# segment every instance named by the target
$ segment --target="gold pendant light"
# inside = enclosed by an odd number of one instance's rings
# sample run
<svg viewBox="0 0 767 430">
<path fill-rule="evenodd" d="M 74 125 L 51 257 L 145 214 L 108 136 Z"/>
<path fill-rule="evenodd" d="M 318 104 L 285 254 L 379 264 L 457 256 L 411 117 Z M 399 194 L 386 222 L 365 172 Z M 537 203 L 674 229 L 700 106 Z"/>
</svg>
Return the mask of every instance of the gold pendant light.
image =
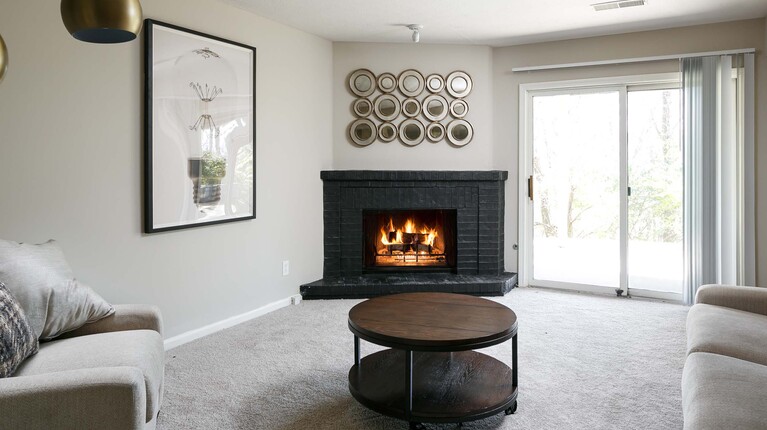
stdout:
<svg viewBox="0 0 767 430">
<path fill-rule="evenodd" d="M 142 8 L 139 0 L 62 0 L 60 8 L 63 22 L 70 34 L 78 40 L 95 43 L 119 43 L 133 40 L 141 29 L 142 21 Z"/>
<path fill-rule="evenodd" d="M 8 53 L 7 48 L 1 35 L 0 38 L 0 82 L 2 81 L 8 67 Z"/>
</svg>

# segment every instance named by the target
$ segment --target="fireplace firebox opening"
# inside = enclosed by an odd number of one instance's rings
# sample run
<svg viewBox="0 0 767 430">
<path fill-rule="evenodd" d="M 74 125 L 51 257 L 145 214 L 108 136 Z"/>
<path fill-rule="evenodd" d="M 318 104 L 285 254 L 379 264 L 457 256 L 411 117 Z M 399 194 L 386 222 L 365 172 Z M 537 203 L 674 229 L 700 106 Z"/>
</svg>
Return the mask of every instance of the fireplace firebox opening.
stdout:
<svg viewBox="0 0 767 430">
<path fill-rule="evenodd" d="M 435 209 L 419 210 L 363 210 L 364 257 L 364 269 L 371 271 L 439 271 L 454 272 L 456 267 L 456 209 Z"/>
</svg>

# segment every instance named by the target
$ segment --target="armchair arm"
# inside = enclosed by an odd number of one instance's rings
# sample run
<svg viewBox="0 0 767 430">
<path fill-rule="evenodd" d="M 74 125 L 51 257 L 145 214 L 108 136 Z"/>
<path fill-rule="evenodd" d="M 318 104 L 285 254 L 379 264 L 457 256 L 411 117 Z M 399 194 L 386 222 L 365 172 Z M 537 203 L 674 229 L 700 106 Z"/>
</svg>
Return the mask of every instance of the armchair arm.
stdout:
<svg viewBox="0 0 767 430">
<path fill-rule="evenodd" d="M 767 315 L 767 288 L 750 287 L 742 286 L 732 286 L 713 284 L 700 286 L 696 295 L 696 303 L 701 303 L 726 307 L 764 315 Z"/>
<path fill-rule="evenodd" d="M 0 380 L 0 413 L 3 428 L 24 429 L 94 429 L 133 430 L 143 428 L 146 421 L 146 398 L 144 377 L 140 369 L 128 367 L 109 367 L 111 368 L 82 369 L 45 374 L 4 378 Z"/>
<path fill-rule="evenodd" d="M 66 333 L 59 337 L 59 339 L 101 333 L 130 330 L 152 330 L 156 331 L 162 335 L 162 317 L 158 307 L 150 305 L 123 304 L 114 306 L 115 310 L 113 314 L 100 320 L 85 325 L 75 330 Z"/>
</svg>

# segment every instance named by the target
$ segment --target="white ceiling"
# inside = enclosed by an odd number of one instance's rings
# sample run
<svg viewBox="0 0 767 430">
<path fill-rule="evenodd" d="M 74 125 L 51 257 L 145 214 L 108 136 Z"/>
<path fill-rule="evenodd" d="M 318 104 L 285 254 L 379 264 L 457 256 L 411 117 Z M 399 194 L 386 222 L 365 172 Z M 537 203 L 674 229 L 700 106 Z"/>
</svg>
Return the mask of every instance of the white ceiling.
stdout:
<svg viewBox="0 0 767 430">
<path fill-rule="evenodd" d="M 767 0 L 648 0 L 645 6 L 595 12 L 590 5 L 605 0 L 220 0 L 270 19 L 333 41 L 410 43 L 411 32 L 403 26 L 410 24 L 422 24 L 421 43 L 477 44 L 501 46 L 621 33 L 761 17 L 767 16 Z"/>
</svg>

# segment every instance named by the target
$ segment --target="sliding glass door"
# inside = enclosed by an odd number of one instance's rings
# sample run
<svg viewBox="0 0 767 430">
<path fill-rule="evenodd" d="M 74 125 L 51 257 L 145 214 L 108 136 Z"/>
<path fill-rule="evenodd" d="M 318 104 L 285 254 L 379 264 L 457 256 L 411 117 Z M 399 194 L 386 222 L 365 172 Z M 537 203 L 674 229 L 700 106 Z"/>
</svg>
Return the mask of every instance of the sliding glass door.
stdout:
<svg viewBox="0 0 767 430">
<path fill-rule="evenodd" d="M 533 189 L 534 193 L 533 260 L 533 279 L 562 283 L 594 285 L 617 288 L 620 284 L 620 210 L 619 91 L 602 89 L 591 91 L 570 91 L 538 95 L 533 98 Z"/>
<path fill-rule="evenodd" d="M 526 254 L 524 271 L 529 284 L 600 292 L 629 291 L 634 294 L 670 298 L 681 298 L 684 257 L 683 250 L 683 171 L 680 132 L 680 103 L 678 81 L 642 85 L 618 84 L 583 87 L 563 87 L 531 91 L 526 101 L 528 154 L 525 163 L 527 178 Z"/>
<path fill-rule="evenodd" d="M 634 291 L 642 290 L 682 294 L 684 263 L 683 218 L 683 158 L 680 134 L 680 90 L 676 88 L 629 88 L 628 97 L 628 173 L 630 190 L 628 212 L 628 287 Z"/>
</svg>

